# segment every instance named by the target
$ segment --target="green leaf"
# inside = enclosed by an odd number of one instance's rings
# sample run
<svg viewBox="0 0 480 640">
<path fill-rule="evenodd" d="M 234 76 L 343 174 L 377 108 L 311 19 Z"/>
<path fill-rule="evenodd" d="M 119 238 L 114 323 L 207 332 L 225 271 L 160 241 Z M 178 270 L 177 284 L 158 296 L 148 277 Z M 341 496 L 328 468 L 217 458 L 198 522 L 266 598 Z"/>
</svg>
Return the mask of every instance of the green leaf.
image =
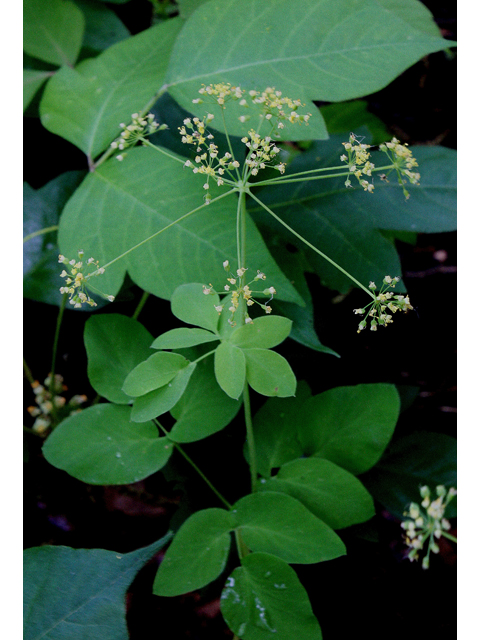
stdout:
<svg viewBox="0 0 480 640">
<path fill-rule="evenodd" d="M 248 495 L 234 504 L 235 525 L 246 545 L 253 551 L 265 552 L 277 556 L 290 563 L 306 564 L 330 560 L 345 554 L 346 550 L 343 543 L 330 527 L 316 517 L 297 500 L 286 494 L 271 492 L 261 492 Z"/>
<path fill-rule="evenodd" d="M 188 324 L 197 325 L 209 331 L 216 332 L 217 328 L 219 315 L 215 308 L 220 302 L 218 294 L 205 295 L 203 291 L 203 285 L 200 283 L 190 283 L 179 286 L 173 293 L 171 300 L 172 313 L 179 319 Z"/>
<path fill-rule="evenodd" d="M 27 240 L 24 244 L 23 262 L 24 290 L 24 297 L 59 306 L 63 298 L 58 289 L 63 283 L 60 277 L 58 258 L 60 252 L 57 245 L 57 232 L 53 231 Z M 23 201 L 24 205 L 23 216 L 23 233 L 24 237 L 49 227 L 58 225 L 61 211 L 65 204 L 82 180 L 85 172 L 77 171 L 72 171 L 61 174 L 38 190 L 32 189 L 28 184 L 24 183 Z M 76 257 L 79 246 L 72 255 Z"/>
<path fill-rule="evenodd" d="M 457 444 L 455 439 L 444 434 L 428 432 L 416 432 L 398 440 L 388 447 L 380 462 L 361 479 L 376 499 L 398 518 L 402 518 L 403 513 L 411 502 L 420 502 L 419 487 L 426 484 L 433 490 L 438 485 L 443 484 L 448 488 L 457 486 Z M 446 518 L 456 516 L 456 505 L 454 500 L 447 509 Z"/>
<path fill-rule="evenodd" d="M 246 359 L 246 374 L 248 383 L 254 390 L 263 395 L 270 396 L 287 397 L 295 394 L 296 386 L 296 378 L 290 366 L 285 358 L 277 353 L 266 349 L 246 349 L 243 351 Z"/>
<path fill-rule="evenodd" d="M 297 437 L 297 415 L 300 408 L 311 395 L 310 390 L 305 382 L 299 381 L 295 398 L 273 398 L 268 400 L 255 415 L 253 420 L 258 470 L 265 477 L 269 477 L 272 469 L 281 466 L 286 462 L 301 457 L 303 453 L 301 445 Z"/>
<path fill-rule="evenodd" d="M 24 0 L 23 9 L 23 49 L 30 55 L 50 63 L 58 65 L 73 65 L 80 51 L 85 25 L 83 14 L 74 3 L 68 0 L 49 0 L 45 2 L 41 0 Z"/>
<path fill-rule="evenodd" d="M 135 422 L 143 422 L 157 417 L 165 413 L 174 407 L 185 391 L 191 376 L 196 366 L 196 362 L 192 362 L 187 366 L 180 370 L 172 380 L 172 381 L 160 388 L 149 392 L 144 395 L 137 397 L 134 401 L 131 416 L 131 420 Z"/>
<path fill-rule="evenodd" d="M 274 634 L 275 640 L 321 640 L 322 636 L 318 621 L 314 615 L 306 592 L 293 569 L 285 562 L 271 555 L 263 553 L 250 553 L 241 560 L 242 566 L 234 570 L 228 579 L 221 596 L 220 605 L 223 617 L 232 631 L 243 640 L 265 640 Z"/>
<path fill-rule="evenodd" d="M 84 339 L 88 360 L 88 374 L 89 380 L 96 392 L 110 401 L 119 404 L 128 404 L 133 399 L 121 390 L 125 380 L 131 370 L 147 358 L 152 337 L 142 324 L 135 320 L 119 314 L 94 315 L 86 322 L 84 335 Z"/>
<path fill-rule="evenodd" d="M 197 441 L 221 430 L 231 422 L 241 407 L 241 403 L 228 397 L 220 388 L 215 378 L 212 359 L 208 358 L 199 362 L 189 384 L 188 393 L 185 393 L 171 411 L 176 421 L 169 434 L 170 439 L 179 443 Z"/>
<path fill-rule="evenodd" d="M 51 71 L 40 71 L 27 69 L 23 69 L 23 110 L 24 112 L 41 86 L 42 86 L 46 79 L 53 75 Z"/>
<path fill-rule="evenodd" d="M 79 246 L 102 264 L 109 262 L 194 209 L 201 209 L 189 217 L 133 251 L 107 269 L 101 280 L 103 289 L 114 296 L 120 288 L 127 270 L 133 281 L 145 290 L 162 298 L 170 298 L 176 288 L 186 282 L 213 283 L 215 290 L 223 290 L 226 275 L 221 263 L 226 259 L 236 263 L 236 202 L 233 196 L 202 208 L 203 178 L 190 171 L 179 169 L 179 163 L 149 148 L 137 148 L 129 151 L 125 160 L 121 163 L 114 159 L 102 164 L 95 172 L 90 173 L 64 209 L 60 225 L 59 242 L 64 255 L 74 255 Z M 246 238 L 251 264 L 268 275 L 265 286 L 275 285 L 279 298 L 302 304 L 301 298 L 273 260 L 254 224 L 247 217 L 246 226 Z M 217 188 L 214 195 L 223 193 Z"/>
<path fill-rule="evenodd" d="M 150 348 L 159 349 L 176 349 L 185 348 L 219 340 L 219 337 L 206 330 L 197 328 L 177 328 L 164 333 L 154 340 Z"/>
<path fill-rule="evenodd" d="M 364 100 L 355 100 L 349 102 L 335 103 L 321 107 L 321 112 L 326 124 L 329 134 L 344 134 L 348 131 L 355 131 L 361 127 L 367 127 L 372 136 L 372 144 L 379 144 L 389 139 L 390 134 L 384 123 L 376 116 L 368 111 L 368 102 Z M 436 27 L 432 22 L 432 26 L 436 29 Z"/>
<path fill-rule="evenodd" d="M 229 342 L 223 342 L 216 348 L 214 363 L 216 380 L 225 393 L 233 399 L 237 400 L 243 391 L 245 385 L 246 373 L 246 362 L 244 352 L 240 349 Z"/>
<path fill-rule="evenodd" d="M 231 543 L 232 516 L 230 512 L 221 509 L 211 508 L 194 513 L 182 526 L 177 533 L 162 562 L 156 575 L 153 588 L 153 593 L 160 596 L 174 596 L 193 591 L 207 585 L 219 576 L 225 567 Z"/>
<path fill-rule="evenodd" d="M 385 275 L 401 275 L 401 266 L 394 244 L 381 233 L 380 229 L 401 230 L 421 232 L 440 232 L 453 230 L 456 226 L 455 211 L 456 183 L 456 152 L 438 147 L 412 147 L 413 155 L 418 159 L 421 176 L 421 186 L 412 186 L 410 199 L 406 202 L 401 188 L 393 176 L 389 184 L 375 180 L 375 193 L 365 193 L 361 187 L 355 185 L 350 189 L 345 188 L 343 178 L 271 186 L 259 192 L 259 198 L 291 227 L 361 282 L 382 281 Z M 255 220 L 265 225 L 268 229 L 305 250 L 309 261 L 325 285 L 345 293 L 352 287 L 352 281 L 297 239 L 260 207 L 248 207 Z M 297 157 L 288 168 L 291 173 L 329 166 L 338 166 L 343 141 L 347 141 L 348 133 L 343 136 L 333 136 L 325 143 L 314 143 L 308 152 Z M 372 154 L 372 160 L 378 167 L 389 163 L 385 154 Z"/>
<path fill-rule="evenodd" d="M 50 435 L 43 447 L 43 453 L 48 462 L 84 482 L 97 485 L 130 484 L 149 476 L 163 467 L 171 455 L 173 444 L 166 438 L 159 438 L 157 429 L 153 423 L 133 424 L 130 420 L 130 407 L 107 404 L 98 404 L 90 407 L 65 419 Z"/>
<path fill-rule="evenodd" d="M 267 491 L 275 491 L 286 493 L 299 501 L 316 516 L 334 529 L 339 529 L 366 521 L 375 515 L 373 499 L 358 479 L 348 472 L 328 460 L 316 458 L 301 458 L 287 463 L 283 465 L 276 476 L 268 480 L 261 480 L 259 489 Z"/>
<path fill-rule="evenodd" d="M 243 0 L 240 12 L 237 0 L 213 0 L 201 7 L 190 17 L 175 44 L 166 78 L 170 92 L 178 102 L 200 116 L 204 114 L 205 105 L 192 105 L 191 100 L 202 84 L 228 82 L 246 89 L 262 90 L 273 85 L 291 99 L 298 98 L 307 105 L 304 110 L 313 114 L 308 127 L 287 127 L 281 132 L 285 139 L 320 139 L 328 137 L 323 119 L 312 101 L 336 102 L 370 94 L 386 86 L 403 71 L 429 53 L 445 49 L 449 44 L 441 38 L 428 9 L 418 9 L 413 22 L 411 12 L 394 0 L 365 0 L 360 3 L 355 0 L 299 0 L 293 3 L 289 0 Z M 237 103 L 229 103 L 225 113 L 229 132 L 233 135 L 244 135 L 245 129 L 239 122 L 240 108 L 236 109 Z M 217 40 L 222 33 L 222 47 L 211 46 Z M 254 122 L 255 111 L 251 108 L 248 113 Z"/>
<path fill-rule="evenodd" d="M 135 397 L 145 395 L 152 391 L 164 386 L 176 377 L 179 372 L 190 364 L 188 360 L 179 354 L 175 353 L 161 351 L 152 355 L 146 360 L 137 365 L 127 376 L 122 389 L 127 395 Z"/>
<path fill-rule="evenodd" d="M 399 415 L 400 403 L 398 393 L 394 385 L 380 383 L 343 387 L 336 387 L 309 399 L 300 407 L 295 421 L 300 442 L 306 455 L 325 458 L 356 475 L 365 472 L 378 462 L 392 436 Z"/>
<path fill-rule="evenodd" d="M 126 554 L 100 549 L 74 549 L 62 546 L 44 546 L 27 549 L 23 552 L 24 582 L 24 640 L 103 640 L 127 640 L 129 636 L 126 620 L 126 593 L 137 573 L 148 560 L 162 549 L 172 536 L 168 534 L 147 547 Z"/>
<path fill-rule="evenodd" d="M 254 322 L 240 326 L 234 330 L 229 339 L 233 345 L 243 348 L 253 348 L 258 347 L 268 349 L 278 345 L 288 337 L 292 326 L 292 321 L 281 316 L 265 316 L 256 318 Z"/>
<path fill-rule="evenodd" d="M 48 83 L 40 105 L 41 123 L 50 131 L 65 138 L 77 146 L 93 159 L 101 152 L 119 135 L 119 123 L 130 121 L 131 114 L 143 110 L 163 84 L 165 72 L 172 45 L 182 24 L 181 19 L 171 19 L 114 45 L 94 59 L 85 60 L 74 69 L 64 67 Z"/>
<path fill-rule="evenodd" d="M 103 4 L 92 0 L 74 0 L 78 7 L 81 9 L 86 21 L 82 57 L 85 57 L 84 54 L 85 49 L 94 53 L 100 52 L 116 43 L 121 41 L 129 37 L 130 33 L 123 23 L 112 10 Z"/>
</svg>

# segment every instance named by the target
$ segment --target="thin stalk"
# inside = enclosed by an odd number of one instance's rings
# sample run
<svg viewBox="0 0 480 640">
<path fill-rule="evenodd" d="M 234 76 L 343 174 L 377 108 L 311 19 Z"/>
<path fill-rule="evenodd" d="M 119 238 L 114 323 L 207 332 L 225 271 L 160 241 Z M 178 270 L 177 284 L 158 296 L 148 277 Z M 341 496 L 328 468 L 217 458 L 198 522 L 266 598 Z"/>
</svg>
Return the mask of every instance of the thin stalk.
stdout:
<svg viewBox="0 0 480 640">
<path fill-rule="evenodd" d="M 228 133 L 226 125 L 224 113 L 224 109 L 221 107 L 222 118 L 226 137 L 229 150 L 230 154 L 232 155 L 232 159 L 235 160 L 231 143 Z M 238 180 L 240 181 L 240 173 L 237 166 L 236 168 L 235 166 L 235 172 Z"/>
<path fill-rule="evenodd" d="M 63 315 L 65 308 L 67 300 L 67 294 L 64 294 L 60 305 L 58 314 L 54 339 L 52 353 L 52 360 L 50 374 L 50 382 L 49 389 L 50 397 L 52 404 L 52 413 L 56 423 L 58 416 L 54 400 L 54 387 L 55 367 L 58 343 L 59 336 Z"/>
<path fill-rule="evenodd" d="M 25 375 L 27 379 L 31 385 L 35 383 L 35 380 L 32 374 L 30 369 L 27 364 L 25 360 L 25 358 L 23 358 L 23 367 Z"/>
<path fill-rule="evenodd" d="M 164 149 L 151 143 L 148 139 L 142 137 L 140 139 L 143 145 L 149 147 L 166 156 L 182 164 L 182 166 L 185 162 L 185 160 L 168 152 Z"/>
<path fill-rule="evenodd" d="M 222 495 L 208 479 L 205 475 L 193 461 L 185 452 L 180 445 L 174 442 L 175 447 L 192 467 L 204 481 L 215 494 L 219 499 L 228 509 L 232 509 L 232 506 Z M 154 419 L 155 424 L 162 430 L 164 434 L 168 437 L 168 432 L 158 420 Z"/>
<path fill-rule="evenodd" d="M 264 186 L 281 183 L 282 184 L 287 183 L 308 181 L 353 175 L 348 171 L 348 167 L 343 167 L 331 167 L 296 173 L 289 175 L 281 176 L 267 180 L 255 182 L 253 186 Z M 342 168 L 345 170 L 343 172 L 319 176 L 314 176 L 303 178 L 298 178 L 298 176 L 306 175 L 319 172 L 336 170 Z M 380 167 L 375 167 L 372 172 L 386 171 L 394 168 L 393 164 Z"/>
<path fill-rule="evenodd" d="M 240 560 L 251 552 L 244 542 L 238 529 L 236 529 L 235 532 L 235 538 L 237 549 L 237 550 Z"/>
<path fill-rule="evenodd" d="M 315 252 L 322 257 L 356 284 L 371 297 L 375 300 L 375 295 L 367 288 L 349 273 L 325 254 L 304 238 L 286 223 L 250 191 L 248 191 L 249 195 L 263 208 L 295 236 Z"/>
<path fill-rule="evenodd" d="M 125 252 L 118 256 L 114 259 L 102 266 L 104 269 L 116 262 L 127 255 L 131 252 L 148 242 L 170 228 L 182 221 L 186 219 L 193 214 L 209 205 L 205 203 L 184 215 L 179 218 L 160 230 L 142 241 L 129 249 Z M 233 193 L 236 189 L 233 189 L 211 200 L 210 204 L 220 200 Z"/>
<path fill-rule="evenodd" d="M 58 225 L 54 225 L 54 226 L 47 227 L 32 233 L 28 235 L 23 238 L 23 243 L 35 237 L 54 231 L 58 230 Z"/>
<path fill-rule="evenodd" d="M 147 300 L 150 295 L 150 293 L 146 291 L 144 291 L 142 295 L 142 297 L 137 306 L 132 316 L 132 319 L 137 320 L 139 315 L 141 312 Z"/>
<path fill-rule="evenodd" d="M 444 531 L 442 531 L 442 536 L 443 536 L 448 539 L 455 543 L 457 543 L 457 538 L 454 536 Z"/>
<path fill-rule="evenodd" d="M 247 443 L 249 454 L 250 465 L 251 485 L 252 493 L 257 490 L 257 472 L 256 451 L 254 438 L 253 427 L 249 394 L 248 382 L 246 381 L 243 392 L 244 411 L 247 439 Z"/>
</svg>

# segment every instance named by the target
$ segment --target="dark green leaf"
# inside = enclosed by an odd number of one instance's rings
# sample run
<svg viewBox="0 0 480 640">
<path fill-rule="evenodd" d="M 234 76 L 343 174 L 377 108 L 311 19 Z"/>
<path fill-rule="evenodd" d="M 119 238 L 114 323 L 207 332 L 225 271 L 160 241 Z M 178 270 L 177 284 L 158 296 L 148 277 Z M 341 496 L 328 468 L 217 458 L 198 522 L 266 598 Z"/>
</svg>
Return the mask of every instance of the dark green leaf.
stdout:
<svg viewBox="0 0 480 640">
<path fill-rule="evenodd" d="M 153 423 L 133 424 L 130 420 L 130 407 L 99 403 L 71 416 L 62 422 L 48 438 L 43 447 L 44 456 L 54 466 L 64 470 L 74 477 L 86 483 L 104 485 L 132 483 L 149 476 L 163 467 L 171 455 L 173 444 L 166 438 L 159 438 L 157 429 Z"/>
<path fill-rule="evenodd" d="M 297 500 L 286 494 L 271 492 L 258 492 L 246 496 L 236 503 L 232 512 L 235 516 L 235 525 L 246 545 L 253 551 L 265 552 L 279 557 L 287 562 L 300 564 L 320 562 L 336 558 L 347 553 L 344 544 L 331 528 L 316 517 Z"/>
<path fill-rule="evenodd" d="M 74 0 L 78 7 L 82 10 L 86 22 L 83 43 L 83 47 L 95 54 L 100 52 L 114 44 L 129 37 L 130 33 L 123 23 L 113 11 L 103 4 L 92 0 Z"/>
<path fill-rule="evenodd" d="M 240 349 L 229 342 L 222 342 L 215 351 L 215 358 L 214 363 L 216 380 L 225 393 L 232 398 L 237 400 L 241 394 L 244 388 L 246 376 L 246 364 L 244 352 Z"/>
<path fill-rule="evenodd" d="M 315 515 L 335 530 L 363 522 L 374 516 L 375 512 L 373 499 L 357 478 L 348 472 L 327 460 L 316 458 L 301 458 L 287 463 L 281 467 L 277 475 L 266 481 L 261 479 L 260 490 L 276 491 L 288 494 L 297 499 Z"/>
<path fill-rule="evenodd" d="M 233 345 L 243 348 L 253 348 L 257 347 L 265 349 L 269 349 L 283 342 L 289 335 L 292 325 L 292 321 L 281 316 L 263 316 L 255 319 L 252 323 L 241 325 L 234 330 L 229 339 Z"/>
<path fill-rule="evenodd" d="M 266 640 L 272 636 L 277 640 L 321 640 L 322 636 L 318 621 L 314 615 L 306 592 L 293 569 L 285 562 L 271 555 L 263 553 L 252 553 L 241 559 L 242 566 L 234 570 L 227 581 L 221 597 L 221 611 L 230 629 L 244 640 Z"/>
<path fill-rule="evenodd" d="M 379 144 L 389 139 L 390 133 L 382 121 L 377 117 L 368 111 L 368 102 L 364 100 L 356 100 L 354 101 L 331 104 L 320 108 L 322 115 L 325 120 L 328 132 L 331 134 L 343 134 L 348 131 L 355 131 L 361 127 L 366 126 L 372 136 L 372 144 Z"/>
<path fill-rule="evenodd" d="M 85 325 L 84 339 L 88 360 L 88 377 L 95 391 L 110 401 L 119 404 L 128 404 L 133 399 L 121 390 L 125 380 L 131 370 L 147 358 L 152 337 L 142 324 L 135 320 L 119 314 L 106 314 L 92 316 Z"/>
<path fill-rule="evenodd" d="M 218 341 L 218 337 L 209 331 L 198 328 L 177 328 L 166 332 L 154 340 L 150 348 L 159 349 L 177 349 L 189 347 L 214 341 Z"/>
<path fill-rule="evenodd" d="M 176 353 L 161 351 L 152 355 L 146 360 L 137 365 L 128 375 L 125 380 L 122 390 L 128 395 L 133 397 L 142 396 L 150 392 L 166 385 L 176 377 L 179 372 L 190 364 L 188 360 L 181 355 Z"/>
<path fill-rule="evenodd" d="M 23 72 L 23 111 L 25 111 L 35 95 L 47 78 L 51 76 L 53 72 L 36 70 L 24 69 Z"/>
<path fill-rule="evenodd" d="M 99 549 L 74 549 L 62 546 L 46 546 L 31 548 L 24 551 L 24 640 L 104 640 L 127 640 L 129 636 L 125 617 L 126 611 L 126 593 L 135 576 L 142 567 L 154 554 L 159 552 L 172 537 L 168 534 L 147 547 L 125 554 Z"/>
<path fill-rule="evenodd" d="M 246 370 L 247 382 L 254 390 L 263 395 L 270 396 L 286 397 L 295 395 L 296 385 L 296 378 L 287 360 L 277 353 L 266 349 L 260 349 L 254 348 L 243 350 L 246 361 Z"/>
<path fill-rule="evenodd" d="M 211 508 L 196 513 L 189 518 L 178 531 L 161 564 L 155 579 L 153 589 L 154 594 L 161 596 L 174 596 L 196 590 L 208 584 L 218 577 L 225 567 L 231 543 L 232 516 L 229 511 L 215 508 Z"/>
</svg>

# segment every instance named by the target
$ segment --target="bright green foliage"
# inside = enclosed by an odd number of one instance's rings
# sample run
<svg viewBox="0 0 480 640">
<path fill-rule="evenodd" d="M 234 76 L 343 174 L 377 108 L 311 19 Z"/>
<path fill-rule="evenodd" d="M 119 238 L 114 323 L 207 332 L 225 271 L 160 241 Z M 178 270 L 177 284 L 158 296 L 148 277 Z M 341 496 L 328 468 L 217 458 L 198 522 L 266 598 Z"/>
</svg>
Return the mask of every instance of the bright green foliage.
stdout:
<svg viewBox="0 0 480 640">
<path fill-rule="evenodd" d="M 150 422 L 135 424 L 130 421 L 130 408 L 111 404 L 98 404 L 90 407 L 71 416 L 62 422 L 48 438 L 43 448 L 44 457 L 53 465 L 68 472 L 72 476 L 90 484 L 108 485 L 127 484 L 143 479 L 162 468 L 168 460 L 172 452 L 173 444 L 166 437 L 160 438 L 156 427 Z"/>
<path fill-rule="evenodd" d="M 259 90 L 274 85 L 289 97 L 299 98 L 307 105 L 306 110 L 315 115 L 306 127 L 287 127 L 283 132 L 287 139 L 326 139 L 327 134 L 322 118 L 312 100 L 331 102 L 346 100 L 372 93 L 384 87 L 403 71 L 428 53 L 444 49 L 446 45 L 428 10 L 417 2 L 408 2 L 407 16 L 396 0 L 365 0 L 360 3 L 355 0 L 303 0 L 295 2 L 288 0 L 243 0 L 240 12 L 236 0 L 213 0 L 202 6 L 190 17 L 175 44 L 166 78 L 171 95 L 183 106 L 202 117 L 205 106 L 191 103 L 200 83 L 225 82 Z M 238 120 L 241 110 L 232 109 L 225 112 L 228 130 L 231 135 L 245 135 Z M 220 33 L 222 46 L 211 46 L 219 37 Z M 254 110 L 248 112 L 256 122 Z"/>
<path fill-rule="evenodd" d="M 244 388 L 246 376 L 246 360 L 243 350 L 226 341 L 221 343 L 215 352 L 215 374 L 218 383 L 225 393 L 234 399 L 238 399 Z"/>
<path fill-rule="evenodd" d="M 174 596 L 195 590 L 204 586 L 218 577 L 225 567 L 231 543 L 232 516 L 230 512 L 220 509 L 212 508 L 195 513 L 184 523 L 176 535 L 163 560 L 158 571 L 154 582 L 153 591 L 156 595 L 167 596 Z"/>
<path fill-rule="evenodd" d="M 139 322 L 120 314 L 105 314 L 92 316 L 85 325 L 84 339 L 88 360 L 88 376 L 91 384 L 98 394 L 112 402 L 119 404 L 127 404 L 132 402 L 132 397 L 126 394 L 122 389 L 127 374 L 149 355 L 152 336 Z"/>
<path fill-rule="evenodd" d="M 375 515 L 373 499 L 357 478 L 347 471 L 327 460 L 316 458 L 299 458 L 283 465 L 276 476 L 260 483 L 260 489 L 268 491 L 276 491 L 288 494 L 297 499 L 315 515 L 335 530 L 366 521 Z"/>
<path fill-rule="evenodd" d="M 62 546 L 46 546 L 31 548 L 24 551 L 23 565 L 24 569 L 24 640 L 103 640 L 127 640 L 129 636 L 125 617 L 126 609 L 126 593 L 135 576 L 142 567 L 154 554 L 159 552 L 172 536 L 168 534 L 147 547 L 126 554 L 100 549 L 74 549 Z"/>
<path fill-rule="evenodd" d="M 269 553 L 277 556 L 288 562 L 300 564 L 319 562 L 336 558 L 347 553 L 344 544 L 331 528 L 314 516 L 297 500 L 288 495 L 272 492 L 258 492 L 245 496 L 234 505 L 235 522 L 243 540 L 251 550 Z"/>
<path fill-rule="evenodd" d="M 244 349 L 257 348 L 269 349 L 281 343 L 289 336 L 293 322 L 287 318 L 279 316 L 264 316 L 257 318 L 254 322 L 237 327 L 229 338 L 232 344 Z"/>
<path fill-rule="evenodd" d="M 53 74 L 49 71 L 45 71 L 30 69 L 23 69 L 23 110 L 24 112 L 41 86 L 42 86 L 46 79 Z"/>
<path fill-rule="evenodd" d="M 151 28 L 139 34 L 112 46 L 96 58 L 83 61 L 74 69 L 65 67 L 49 81 L 42 99 L 40 109 L 42 124 L 49 130 L 69 140 L 93 159 L 102 152 L 119 133 L 119 123 L 130 122 L 131 113 L 142 111 L 162 85 L 170 50 L 181 26 L 181 20 L 172 20 Z"/>
<path fill-rule="evenodd" d="M 123 387 L 124 392 L 131 396 L 136 397 L 144 395 L 152 391 L 163 387 L 176 377 L 178 373 L 189 365 L 189 361 L 179 354 L 162 351 L 154 354 L 138 365 L 128 374 Z"/>
<path fill-rule="evenodd" d="M 217 294 L 207 296 L 203 292 L 202 284 L 194 283 L 182 285 L 175 290 L 171 298 L 172 313 L 179 319 L 188 324 L 197 325 L 207 330 L 215 332 L 217 328 L 218 320 L 218 313 L 215 309 L 215 305 L 219 305 L 219 298 Z"/>
<path fill-rule="evenodd" d="M 24 16 L 23 48 L 29 54 L 46 62 L 61 66 L 74 64 L 80 51 L 85 25 L 83 13 L 74 3 L 68 0 L 24 0 Z"/>
<path fill-rule="evenodd" d="M 252 553 L 241 559 L 241 567 L 234 570 L 227 581 L 221 597 L 221 611 L 231 630 L 244 640 L 265 640 L 271 637 L 281 640 L 322 640 L 322 635 L 318 622 L 312 611 L 308 596 L 292 568 L 279 558 L 265 553 Z"/>
<path fill-rule="evenodd" d="M 190 328 L 192 329 L 182 328 L 173 329 L 166 332 L 154 340 L 151 347 L 157 349 L 177 349 L 190 347 L 209 342 L 216 341 L 220 338 L 206 330 L 198 328 Z"/>
<path fill-rule="evenodd" d="M 296 378 L 290 366 L 285 358 L 277 353 L 266 349 L 245 349 L 244 351 L 246 362 L 246 374 L 248 383 L 254 390 L 263 395 L 270 396 L 287 397 L 295 394 L 296 384 Z"/>
<path fill-rule="evenodd" d="M 214 374 L 212 358 L 208 358 L 197 363 L 188 388 L 188 393 L 184 393 L 176 405 L 170 411 L 176 421 L 169 434 L 170 439 L 180 443 L 197 441 L 221 430 L 231 422 L 241 407 L 241 403 L 227 396 L 218 385 Z"/>
</svg>

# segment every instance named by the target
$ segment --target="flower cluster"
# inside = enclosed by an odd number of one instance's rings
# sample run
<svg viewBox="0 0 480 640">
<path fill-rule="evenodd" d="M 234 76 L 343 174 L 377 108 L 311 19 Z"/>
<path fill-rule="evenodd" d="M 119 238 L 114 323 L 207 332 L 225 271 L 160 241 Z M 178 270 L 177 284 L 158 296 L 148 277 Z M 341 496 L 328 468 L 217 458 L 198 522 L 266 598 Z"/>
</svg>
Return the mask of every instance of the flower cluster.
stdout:
<svg viewBox="0 0 480 640">
<path fill-rule="evenodd" d="M 278 170 L 283 174 L 285 171 L 285 163 L 280 163 L 276 165 L 272 165 L 276 155 L 280 153 L 280 149 L 274 144 L 269 136 L 262 138 L 252 129 L 248 132 L 248 136 L 242 137 L 242 142 L 246 145 L 249 150 L 245 163 L 249 168 L 251 175 L 257 175 L 259 170 L 271 166 Z"/>
<path fill-rule="evenodd" d="M 230 100 L 237 100 L 243 98 L 244 91 L 239 87 L 233 86 L 229 83 L 216 83 L 218 84 L 203 85 L 199 91 L 200 94 L 206 97 L 211 97 L 214 102 L 222 106 Z M 203 102 L 203 100 L 199 98 L 193 100 L 193 103 L 198 104 Z"/>
<path fill-rule="evenodd" d="M 218 146 L 213 143 L 214 136 L 206 130 L 206 126 L 214 119 L 214 115 L 208 113 L 204 120 L 195 117 L 192 119 L 187 117 L 183 122 L 183 126 L 179 127 L 182 143 L 187 144 L 195 145 L 196 154 L 194 162 L 187 160 L 184 165 L 186 167 L 192 167 L 193 172 L 201 174 L 206 176 L 206 181 L 203 186 L 206 191 L 205 199 L 208 204 L 211 200 L 209 178 L 213 178 L 219 187 L 225 183 L 223 177 L 226 171 L 233 179 L 232 171 L 240 166 L 228 151 L 220 158 L 219 153 Z"/>
<path fill-rule="evenodd" d="M 36 419 L 31 429 L 40 435 L 44 435 L 52 425 L 53 418 L 52 413 L 54 409 L 60 409 L 64 408 L 64 413 L 71 415 L 76 412 L 80 411 L 79 406 L 84 403 L 88 398 L 84 395 L 75 395 L 67 402 L 65 397 L 61 393 L 65 392 L 67 388 L 63 383 L 63 377 L 57 374 L 55 375 L 52 383 L 51 373 L 45 378 L 43 386 L 37 380 L 31 384 L 35 398 L 36 406 L 29 406 L 27 409 L 28 413 Z"/>
<path fill-rule="evenodd" d="M 347 153 L 341 156 L 340 160 L 347 163 L 350 173 L 356 177 L 361 187 L 366 191 L 371 193 L 374 189 L 374 185 L 367 180 L 364 176 L 371 176 L 375 165 L 369 161 L 370 155 L 370 145 L 361 143 L 352 132 L 347 143 L 342 143 Z M 351 187 L 350 175 L 345 182 L 345 187 Z"/>
<path fill-rule="evenodd" d="M 238 268 L 235 275 L 230 272 L 230 267 L 229 262 L 227 259 L 223 264 L 224 270 L 230 274 L 226 281 L 229 283 L 224 286 L 224 292 L 228 292 L 227 297 L 229 300 L 230 305 L 228 309 L 231 313 L 228 323 L 232 326 L 235 326 L 234 316 L 239 306 L 241 299 L 245 300 L 247 309 L 245 312 L 244 320 L 246 324 L 253 323 L 248 313 L 248 308 L 257 303 L 266 314 L 272 313 L 272 307 L 268 304 L 272 299 L 276 291 L 274 287 L 270 287 L 260 291 L 255 291 L 250 288 L 250 285 L 255 282 L 266 279 L 266 275 L 259 270 L 252 280 L 245 284 L 243 278 L 248 268 Z M 253 294 L 261 294 L 265 296 L 270 296 L 265 304 L 259 302 L 253 298 Z M 207 286 L 203 285 L 203 294 L 220 294 L 214 290 L 212 285 Z M 216 311 L 221 314 L 226 304 L 228 304 L 225 298 L 223 303 L 215 306 Z"/>
<path fill-rule="evenodd" d="M 167 125 L 160 125 L 156 122 L 152 113 L 142 116 L 137 113 L 132 114 L 132 122 L 127 126 L 124 122 L 119 125 L 122 131 L 119 137 L 111 143 L 111 148 L 122 151 L 134 145 L 145 137 L 154 133 L 157 131 L 166 129 Z M 125 154 L 120 154 L 115 157 L 120 161 L 125 157 Z"/>
<path fill-rule="evenodd" d="M 384 152 L 390 159 L 397 173 L 399 183 L 402 187 L 406 199 L 409 199 L 409 194 L 405 187 L 406 180 L 404 179 L 404 175 L 411 184 L 418 184 L 420 179 L 420 173 L 412 171 L 418 164 L 407 144 L 401 145 L 399 140 L 394 137 L 391 141 L 380 145 L 380 150 Z"/>
<path fill-rule="evenodd" d="M 99 262 L 94 260 L 94 258 L 90 258 L 83 264 L 84 251 L 78 251 L 79 262 L 74 259 L 70 260 L 63 255 L 59 255 L 59 263 L 64 264 L 66 268 L 61 272 L 60 277 L 65 278 L 65 286 L 60 287 L 60 293 L 65 294 L 69 294 L 69 303 L 76 308 L 81 308 L 84 303 L 94 307 L 98 305 L 87 293 L 88 288 L 111 302 L 114 300 L 114 296 L 104 294 L 95 288 L 90 281 L 93 277 L 103 274 L 105 270 L 103 267 L 99 267 Z"/>
<path fill-rule="evenodd" d="M 359 323 L 357 333 L 366 328 L 368 319 L 370 319 L 370 330 L 377 331 L 377 325 L 386 326 L 393 321 L 392 315 L 398 311 L 407 311 L 413 309 L 410 303 L 409 296 L 395 295 L 388 289 L 393 289 L 400 279 L 398 276 L 393 278 L 389 276 L 385 276 L 380 290 L 378 294 L 373 296 L 372 302 L 364 308 L 354 309 L 354 313 L 364 315 L 364 319 Z M 374 282 L 370 282 L 369 287 L 373 292 L 377 288 Z"/>
<path fill-rule="evenodd" d="M 415 503 L 411 503 L 408 510 L 404 514 L 408 519 L 402 522 L 401 526 L 405 531 L 405 541 L 409 548 L 408 557 L 411 561 L 418 560 L 420 552 L 426 544 L 426 554 L 422 559 L 422 568 L 429 569 L 429 557 L 431 552 L 436 554 L 440 551 L 436 540 L 440 539 L 443 535 L 455 541 L 453 537 L 446 533 L 451 527 L 450 522 L 443 517 L 447 506 L 457 493 L 455 489 L 451 488 L 447 491 L 446 487 L 442 485 L 436 487 L 436 498 L 431 500 L 431 490 L 425 485 L 420 488 L 420 494 L 423 499 L 420 506 Z"/>
</svg>

